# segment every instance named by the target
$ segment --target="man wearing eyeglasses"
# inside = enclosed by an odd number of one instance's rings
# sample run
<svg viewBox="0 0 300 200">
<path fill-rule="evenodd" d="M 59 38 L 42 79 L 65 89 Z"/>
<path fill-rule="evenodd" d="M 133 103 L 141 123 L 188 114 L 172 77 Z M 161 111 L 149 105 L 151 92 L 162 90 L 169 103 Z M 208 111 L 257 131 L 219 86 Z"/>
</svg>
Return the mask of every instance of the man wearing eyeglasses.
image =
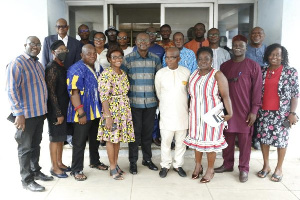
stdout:
<svg viewBox="0 0 300 200">
<path fill-rule="evenodd" d="M 119 45 L 123 51 L 124 52 L 124 56 L 125 56 L 132 52 L 133 48 L 134 47 L 129 47 L 127 43 L 128 43 L 129 39 L 126 32 L 119 32 L 118 37 L 117 35 L 117 40 L 119 44 Z"/>
<path fill-rule="evenodd" d="M 173 40 L 175 44 L 175 46 L 179 49 L 180 53 L 180 59 L 178 64 L 181 66 L 185 67 L 190 70 L 191 75 L 197 68 L 196 56 L 195 55 L 193 51 L 184 47 L 184 35 L 180 32 L 176 32 L 173 36 Z M 167 63 L 165 57 L 167 55 L 164 55 L 163 60 L 163 67 L 167 67 Z"/>
<path fill-rule="evenodd" d="M 186 173 L 182 168 L 184 161 L 184 154 L 186 150 L 186 147 L 183 142 L 186 136 L 188 125 L 188 96 L 187 87 L 190 74 L 190 70 L 185 67 L 179 65 L 180 57 L 179 49 L 175 47 L 172 47 L 167 49 L 165 56 L 165 60 L 168 66 L 158 71 L 155 77 L 155 87 L 157 96 L 159 101 L 160 115 L 160 122 L 161 142 L 161 170 L 159 174 L 161 178 L 165 178 L 172 164 L 171 147 L 172 140 L 174 136 L 176 141 L 175 146 L 175 153 L 173 165 L 173 169 L 182 177 L 186 177 Z"/>
<path fill-rule="evenodd" d="M 48 94 L 45 79 L 45 71 L 37 56 L 40 52 L 41 48 L 40 40 L 35 36 L 29 36 L 26 41 L 24 54 L 20 55 L 7 66 L 7 80 L 6 89 L 11 107 L 12 114 L 15 118 L 13 122 L 16 128 L 15 138 L 18 144 L 18 153 L 20 169 L 20 173 L 24 189 L 36 192 L 40 192 L 46 189 L 42 186 L 35 182 L 35 180 L 49 181 L 54 179 L 52 176 L 48 176 L 42 173 L 39 165 L 40 149 L 40 144 L 42 139 L 42 135 L 45 116 L 47 112 L 47 98 Z"/>
<path fill-rule="evenodd" d="M 89 28 L 87 25 L 83 24 L 81 24 L 78 28 L 78 34 L 80 37 L 81 38 L 80 43 L 81 48 L 86 44 L 92 44 L 94 46 L 93 42 L 89 40 L 90 33 Z"/>
<path fill-rule="evenodd" d="M 106 35 L 108 39 L 108 43 L 106 43 L 104 47 L 108 49 L 109 47 L 113 46 L 117 46 L 119 45 L 117 41 L 117 36 L 119 33 L 119 31 L 113 26 L 109 26 L 107 30 L 105 31 L 105 35 Z"/>
<path fill-rule="evenodd" d="M 69 51 L 69 53 L 64 62 L 64 65 L 67 69 L 72 65 L 81 59 L 80 52 L 81 54 L 81 46 L 79 41 L 72 37 L 67 35 L 67 34 L 69 27 L 66 20 L 62 18 L 61 18 L 56 21 L 56 30 L 57 34 L 55 35 L 51 35 L 45 38 L 43 45 L 42 58 L 42 64 L 43 64 L 45 68 L 49 62 L 53 60 L 53 55 L 51 52 L 50 47 L 54 41 L 58 40 L 62 40 Z"/>
<path fill-rule="evenodd" d="M 213 28 L 209 30 L 207 36 L 208 36 L 209 46 L 213 51 L 213 68 L 217 69 L 218 71 L 220 68 L 221 64 L 231 59 L 229 52 L 224 49 L 219 47 L 219 42 L 220 38 L 219 34 L 220 34 L 218 29 L 214 28 Z"/>
<path fill-rule="evenodd" d="M 228 121 L 228 129 L 224 130 L 224 134 L 228 147 L 223 150 L 223 165 L 214 169 L 214 173 L 232 172 L 234 168 L 235 139 L 237 136 L 240 154 L 239 155 L 239 178 L 240 182 L 245 182 L 248 180 L 249 166 L 253 128 L 253 125 L 256 119 L 257 113 L 261 105 L 261 98 L 262 94 L 261 90 L 262 86 L 262 77 L 261 68 L 257 62 L 245 57 L 246 52 L 247 38 L 241 35 L 236 35 L 232 40 L 233 59 L 227 61 L 221 65 L 220 70 L 228 80 L 229 86 L 229 92 L 232 103 L 233 114 L 232 118 Z"/>
<path fill-rule="evenodd" d="M 152 134 L 157 103 L 154 85 L 154 78 L 156 73 L 161 67 L 161 62 L 159 57 L 149 51 L 150 41 L 149 35 L 145 33 L 140 33 L 137 35 L 136 42 L 137 50 L 125 56 L 123 60 L 122 69 L 127 73 L 130 84 L 130 89 L 128 94 L 132 113 L 135 137 L 135 142 L 129 143 L 129 151 L 130 173 L 137 174 L 138 147 L 140 142 L 141 143 L 143 158 L 142 164 L 148 167 L 149 169 L 157 171 L 158 169 L 156 165 L 152 161 L 152 150 L 151 152 Z"/>
</svg>

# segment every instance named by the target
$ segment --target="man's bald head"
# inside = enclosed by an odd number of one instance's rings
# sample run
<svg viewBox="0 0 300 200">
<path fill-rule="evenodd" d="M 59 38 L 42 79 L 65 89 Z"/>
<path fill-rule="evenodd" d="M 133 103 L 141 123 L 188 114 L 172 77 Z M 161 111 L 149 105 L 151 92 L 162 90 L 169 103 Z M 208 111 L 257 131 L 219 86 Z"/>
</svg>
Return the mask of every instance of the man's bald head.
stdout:
<svg viewBox="0 0 300 200">
<path fill-rule="evenodd" d="M 56 31 L 58 35 L 62 38 L 64 38 L 67 34 L 69 27 L 66 20 L 62 18 L 61 18 L 57 20 L 56 23 Z"/>
<path fill-rule="evenodd" d="M 173 70 L 178 68 L 178 63 L 180 60 L 180 52 L 178 48 L 176 47 L 170 47 L 172 48 L 168 48 L 165 55 L 165 60 L 168 67 Z"/>
<path fill-rule="evenodd" d="M 180 54 L 180 52 L 178 48 L 176 47 L 171 47 L 167 49 L 166 54 L 168 52 L 173 54 L 174 55 L 179 56 Z"/>
<path fill-rule="evenodd" d="M 82 51 L 81 56 L 84 63 L 90 66 L 94 66 L 95 60 L 96 62 L 97 55 L 96 50 L 94 46 L 90 44 L 87 44 L 82 47 Z"/>
<path fill-rule="evenodd" d="M 251 30 L 250 39 L 251 43 L 250 45 L 257 48 L 261 46 L 264 40 L 265 36 L 264 30 L 260 27 L 255 27 Z"/>
<path fill-rule="evenodd" d="M 32 57 L 36 57 L 40 52 L 41 48 L 41 44 L 39 38 L 35 36 L 28 36 L 26 40 L 26 44 L 24 44 L 25 48 L 25 50 L 26 54 L 27 54 Z"/>
<path fill-rule="evenodd" d="M 56 22 L 56 24 L 59 23 L 63 23 L 67 25 L 67 21 L 63 18 L 59 18 Z"/>
</svg>

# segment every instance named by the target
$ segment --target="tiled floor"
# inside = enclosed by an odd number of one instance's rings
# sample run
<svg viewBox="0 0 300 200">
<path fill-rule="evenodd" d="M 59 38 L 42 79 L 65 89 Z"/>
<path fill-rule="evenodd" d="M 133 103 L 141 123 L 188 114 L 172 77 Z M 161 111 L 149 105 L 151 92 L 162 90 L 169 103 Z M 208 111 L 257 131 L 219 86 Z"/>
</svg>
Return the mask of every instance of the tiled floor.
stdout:
<svg viewBox="0 0 300 200">
<path fill-rule="evenodd" d="M 89 163 L 88 152 L 86 150 L 84 171 L 88 178 L 85 182 L 76 182 L 72 176 L 65 179 L 59 179 L 49 182 L 38 182 L 46 187 L 46 191 L 41 193 L 35 193 L 22 189 L 20 180 L 17 156 L 16 144 L 10 131 L 4 131 L 2 137 L 4 145 L 1 145 L 1 163 L 0 168 L 2 180 L 0 190 L 0 198 L 3 199 L 43 200 L 41 199 L 62 200 L 90 199 L 117 200 L 165 200 L 169 199 L 176 200 L 190 200 L 194 199 L 209 200 L 277 200 L 295 200 L 300 199 L 300 159 L 286 159 L 284 163 L 284 176 L 282 182 L 276 183 L 270 181 L 271 173 L 264 179 L 258 178 L 255 173 L 260 170 L 262 166 L 261 152 L 253 151 L 250 166 L 249 180 L 245 183 L 240 183 L 238 179 L 237 161 L 234 172 L 220 174 L 216 174 L 211 182 L 207 184 L 202 184 L 197 180 L 190 179 L 194 166 L 193 152 L 189 150 L 186 155 L 184 168 L 189 176 L 185 178 L 180 177 L 172 170 L 169 171 L 168 176 L 164 179 L 160 178 L 157 171 L 152 171 L 141 165 L 141 160 L 138 161 L 138 174 L 133 176 L 129 173 L 129 169 L 127 155 L 127 150 L 124 146 L 120 154 L 119 165 L 126 173 L 124 181 L 118 181 L 114 180 L 109 176 L 108 171 L 101 171 L 87 167 Z M 50 160 L 48 146 L 48 138 L 45 133 L 41 146 L 42 146 L 40 164 L 44 173 L 49 174 L 50 164 Z M 72 149 L 65 147 L 63 156 L 65 164 L 70 164 Z M 160 158 L 160 150 L 156 147 L 153 153 L 153 162 L 159 166 Z M 100 148 L 101 161 L 108 164 L 105 148 Z M 222 164 L 222 160 L 219 155 L 215 165 L 218 166 Z M 271 166 L 273 170 L 277 160 L 271 160 Z M 206 169 L 206 158 L 202 164 Z"/>
</svg>

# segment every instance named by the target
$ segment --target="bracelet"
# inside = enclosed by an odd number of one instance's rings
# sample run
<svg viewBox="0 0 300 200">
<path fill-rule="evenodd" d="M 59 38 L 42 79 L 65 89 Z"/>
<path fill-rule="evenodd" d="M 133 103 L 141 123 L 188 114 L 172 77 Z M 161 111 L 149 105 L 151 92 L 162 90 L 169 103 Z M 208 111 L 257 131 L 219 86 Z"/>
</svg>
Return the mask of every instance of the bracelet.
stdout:
<svg viewBox="0 0 300 200">
<path fill-rule="evenodd" d="M 105 115 L 107 116 L 103 115 L 104 118 L 110 118 L 112 116 L 110 115 Z"/>
<path fill-rule="evenodd" d="M 83 107 L 82 103 L 81 105 L 78 106 L 74 108 L 75 111 L 79 110 L 78 109 Z"/>
<path fill-rule="evenodd" d="M 85 115 L 86 117 L 86 113 L 84 112 L 80 115 L 78 115 L 78 117 L 79 119 L 84 117 Z"/>
<path fill-rule="evenodd" d="M 296 113 L 294 112 L 289 112 L 289 114 L 296 115 Z"/>
</svg>

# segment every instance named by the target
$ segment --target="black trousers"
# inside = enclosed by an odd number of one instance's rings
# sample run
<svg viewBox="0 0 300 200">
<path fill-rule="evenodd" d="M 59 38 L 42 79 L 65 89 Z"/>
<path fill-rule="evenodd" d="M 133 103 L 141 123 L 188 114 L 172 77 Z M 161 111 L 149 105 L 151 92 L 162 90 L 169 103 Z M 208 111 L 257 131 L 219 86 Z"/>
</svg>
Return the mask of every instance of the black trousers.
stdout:
<svg viewBox="0 0 300 200">
<path fill-rule="evenodd" d="M 129 143 L 129 161 L 134 163 L 137 162 L 138 158 L 138 147 L 140 143 L 142 148 L 143 160 L 150 161 L 152 157 L 151 145 L 152 143 L 152 135 L 154 123 L 156 108 L 157 107 L 149 108 L 135 108 L 131 107 L 133 122 L 135 137 L 135 142 L 133 142 Z"/>
<path fill-rule="evenodd" d="M 84 151 L 85 151 L 87 136 L 89 140 L 89 148 L 90 164 L 93 165 L 99 164 L 100 162 L 99 160 L 100 158 L 98 150 L 100 143 L 97 139 L 98 129 L 99 123 L 99 119 L 95 119 L 93 120 L 88 120 L 86 124 L 82 125 L 78 123 L 74 123 L 74 132 L 72 140 L 73 147 L 72 156 L 72 167 L 71 165 L 72 172 L 76 172 L 81 171 L 83 170 L 84 158 Z"/>
<path fill-rule="evenodd" d="M 42 138 L 43 129 L 44 121 L 44 115 L 36 117 L 25 119 L 25 131 L 17 130 L 15 135 L 15 139 L 18 144 L 17 150 L 18 148 L 18 154 L 20 169 L 20 173 L 22 180 L 23 185 L 26 185 L 34 180 L 34 176 L 33 172 L 38 172 L 42 169 L 39 165 L 40 149 L 40 145 Z"/>
</svg>

